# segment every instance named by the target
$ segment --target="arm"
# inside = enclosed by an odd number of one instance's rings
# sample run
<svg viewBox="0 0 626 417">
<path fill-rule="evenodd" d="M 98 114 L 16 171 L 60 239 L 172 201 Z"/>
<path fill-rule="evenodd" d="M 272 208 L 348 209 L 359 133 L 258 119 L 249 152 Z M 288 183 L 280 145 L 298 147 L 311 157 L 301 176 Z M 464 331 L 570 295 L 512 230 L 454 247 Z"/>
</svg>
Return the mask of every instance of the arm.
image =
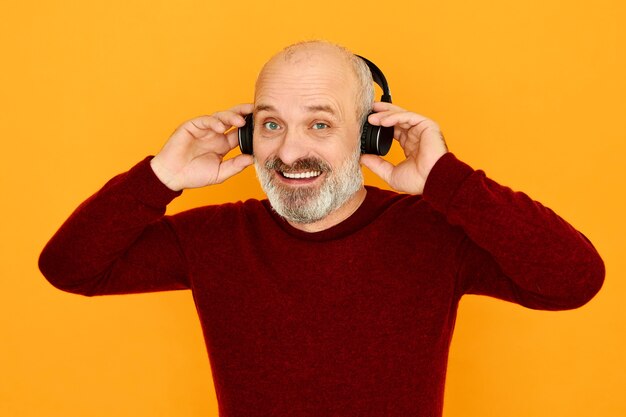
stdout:
<svg viewBox="0 0 626 417">
<path fill-rule="evenodd" d="M 394 127 L 394 134 L 405 151 L 406 159 L 396 166 L 374 155 L 362 155 L 362 162 L 397 190 L 415 194 L 423 194 L 424 199 L 436 210 L 442 213 L 450 224 L 463 228 L 467 238 L 463 245 L 458 277 L 463 292 L 487 295 L 515 302 L 531 308 L 544 309 L 564 309 L 577 307 L 585 303 L 598 292 L 604 280 L 604 264 L 595 249 L 587 239 L 552 211 L 524 194 L 500 185 L 486 177 L 482 171 L 475 171 L 449 153 L 437 124 L 424 117 L 387 103 L 376 103 L 374 108 L 378 113 L 370 115 L 369 123 Z"/>
<path fill-rule="evenodd" d="M 167 204 L 185 188 L 192 188 L 219 183 L 236 174 L 252 163 L 251 155 L 240 155 L 224 161 L 224 156 L 238 144 L 237 130 L 229 130 L 227 126 L 243 126 L 245 122 L 242 115 L 252 111 L 252 105 L 246 104 L 209 116 L 202 116 L 182 124 L 172 135 L 157 156 L 145 159 L 126 173 L 116 176 L 99 191 L 79 206 L 48 243 L 40 256 L 39 265 L 45 277 L 55 286 L 66 291 L 87 295 L 115 294 L 188 288 L 184 258 L 171 224 L 164 215 Z"/>
<path fill-rule="evenodd" d="M 77 208 L 47 244 L 39 258 L 39 268 L 51 284 L 65 291 L 86 295 L 116 294 L 187 288 L 183 258 L 177 245 L 176 238 L 169 224 L 163 217 L 167 203 L 180 194 L 167 188 L 156 178 L 149 165 L 152 158 L 146 158 L 130 170 L 111 179 L 106 185 Z"/>
<path fill-rule="evenodd" d="M 433 208 L 444 214 L 450 224 L 461 227 L 468 237 L 461 248 L 459 274 L 462 293 L 487 295 L 514 302 L 530 308 L 552 310 L 571 309 L 583 305 L 597 293 L 602 285 L 604 276 L 604 264 L 592 244 L 584 236 L 551 210 L 531 199 L 525 194 L 498 184 L 485 176 L 484 172 L 474 170 L 449 153 L 439 159 L 433 168 L 426 182 L 423 197 Z"/>
</svg>

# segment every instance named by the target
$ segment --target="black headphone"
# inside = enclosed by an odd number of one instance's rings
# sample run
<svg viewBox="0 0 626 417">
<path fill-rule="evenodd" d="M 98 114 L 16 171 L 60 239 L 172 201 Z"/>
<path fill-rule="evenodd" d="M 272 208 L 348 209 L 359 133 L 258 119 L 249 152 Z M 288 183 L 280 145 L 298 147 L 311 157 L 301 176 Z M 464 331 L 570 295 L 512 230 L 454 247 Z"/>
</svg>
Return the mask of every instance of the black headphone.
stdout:
<svg viewBox="0 0 626 417">
<path fill-rule="evenodd" d="M 375 126 L 370 124 L 366 118 L 363 124 L 361 134 L 361 153 L 367 154 L 386 155 L 390 149 L 393 139 L 394 130 L 393 126 L 389 127 Z M 242 153 L 252 155 L 253 151 L 253 114 L 249 114 L 245 116 L 245 125 L 238 129 L 239 145 Z M 364 61 L 370 70 L 373 79 L 376 84 L 380 86 L 383 92 L 380 101 L 392 103 L 389 87 L 385 77 L 381 70 L 373 63 L 360 55 L 356 55 Z"/>
</svg>

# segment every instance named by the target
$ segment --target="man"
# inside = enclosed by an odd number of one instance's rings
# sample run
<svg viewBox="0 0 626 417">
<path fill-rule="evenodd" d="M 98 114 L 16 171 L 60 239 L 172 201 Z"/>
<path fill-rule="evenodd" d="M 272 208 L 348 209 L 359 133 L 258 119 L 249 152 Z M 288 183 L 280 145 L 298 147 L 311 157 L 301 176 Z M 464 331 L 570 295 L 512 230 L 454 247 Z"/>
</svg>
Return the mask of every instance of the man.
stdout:
<svg viewBox="0 0 626 417">
<path fill-rule="evenodd" d="M 442 413 L 447 358 L 458 302 L 464 293 L 489 295 L 537 309 L 556 310 L 580 307 L 598 292 L 604 279 L 604 264 L 588 240 L 550 210 L 524 195 L 496 183 L 449 154 L 436 122 L 388 103 L 373 103 L 373 81 L 362 61 L 342 48 L 323 42 L 308 42 L 289 47 L 267 62 L 257 80 L 254 103 L 190 120 L 179 127 L 155 157 L 149 157 L 113 180 L 79 207 L 45 247 L 39 266 L 51 283 L 63 290 L 88 295 L 113 294 L 180 289 L 192 289 L 209 353 L 221 416 L 436 416 Z M 164 217 L 165 206 L 185 189 L 220 183 L 254 163 L 267 199 L 203 207 Z M 394 126 L 394 134 L 407 158 L 396 166 L 375 155 L 360 155 L 360 128 L 365 117 L 374 126 Z M 254 113 L 253 156 L 243 154 L 224 161 L 224 156 L 237 145 L 237 129 L 245 125 L 244 115 Z M 381 176 L 397 193 L 363 185 L 359 162 Z"/>
</svg>

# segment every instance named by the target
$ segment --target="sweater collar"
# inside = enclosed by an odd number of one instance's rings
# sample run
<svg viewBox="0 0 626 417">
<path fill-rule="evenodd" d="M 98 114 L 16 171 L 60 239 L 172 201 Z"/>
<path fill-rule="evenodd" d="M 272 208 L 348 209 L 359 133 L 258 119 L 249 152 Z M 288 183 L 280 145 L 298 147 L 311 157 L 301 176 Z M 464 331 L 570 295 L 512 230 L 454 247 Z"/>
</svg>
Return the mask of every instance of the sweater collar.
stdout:
<svg viewBox="0 0 626 417">
<path fill-rule="evenodd" d="M 365 185 L 367 192 L 364 200 L 353 214 L 341 222 L 327 229 L 316 232 L 307 232 L 296 228 L 292 226 L 283 218 L 271 208 L 270 202 L 266 199 L 262 201 L 264 206 L 272 218 L 280 228 L 290 235 L 302 240 L 315 241 L 324 241 L 343 238 L 361 229 L 374 220 L 384 209 L 389 196 L 396 193 Z"/>
</svg>

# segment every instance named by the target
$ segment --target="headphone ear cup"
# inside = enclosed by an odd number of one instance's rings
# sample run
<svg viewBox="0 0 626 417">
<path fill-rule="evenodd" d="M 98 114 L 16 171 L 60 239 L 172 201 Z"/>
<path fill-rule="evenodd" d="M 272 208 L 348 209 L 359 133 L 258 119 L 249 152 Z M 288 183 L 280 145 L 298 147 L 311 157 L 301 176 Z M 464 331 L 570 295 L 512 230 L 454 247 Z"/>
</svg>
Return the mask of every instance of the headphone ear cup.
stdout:
<svg viewBox="0 0 626 417">
<path fill-rule="evenodd" d="M 378 155 L 383 156 L 387 154 L 392 144 L 393 140 L 394 128 L 390 127 L 376 126 L 372 125 L 366 120 L 362 127 L 361 144 L 361 153 Z"/>
<path fill-rule="evenodd" d="M 239 146 L 242 154 L 246 154 L 253 155 L 253 133 L 254 129 L 253 122 L 253 114 L 248 114 L 244 117 L 245 121 L 245 125 L 239 128 L 238 130 Z"/>
</svg>

